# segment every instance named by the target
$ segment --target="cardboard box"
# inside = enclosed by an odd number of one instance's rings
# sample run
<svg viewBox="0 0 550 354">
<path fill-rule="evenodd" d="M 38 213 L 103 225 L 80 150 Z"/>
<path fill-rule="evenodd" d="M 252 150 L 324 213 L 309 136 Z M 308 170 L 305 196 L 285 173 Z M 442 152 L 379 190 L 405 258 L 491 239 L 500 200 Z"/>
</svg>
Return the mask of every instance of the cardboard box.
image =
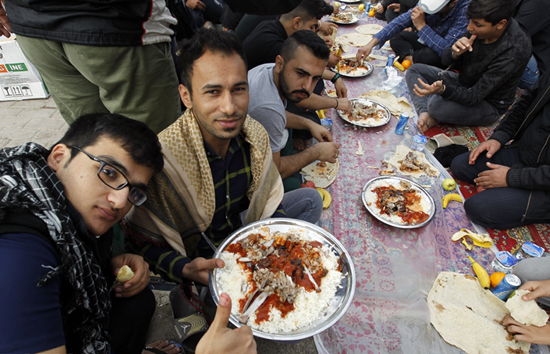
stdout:
<svg viewBox="0 0 550 354">
<path fill-rule="evenodd" d="M 37 70 L 24 55 L 13 34 L 10 38 L 0 37 L 0 101 L 20 100 L 46 98 L 50 95 L 42 80 L 41 76 Z"/>
</svg>

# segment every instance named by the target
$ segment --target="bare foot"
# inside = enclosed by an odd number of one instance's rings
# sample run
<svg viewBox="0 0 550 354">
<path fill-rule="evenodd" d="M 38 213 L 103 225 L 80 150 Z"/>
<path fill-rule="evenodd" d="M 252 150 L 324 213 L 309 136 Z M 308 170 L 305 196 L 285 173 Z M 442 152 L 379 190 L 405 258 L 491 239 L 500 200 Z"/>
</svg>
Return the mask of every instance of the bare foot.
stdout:
<svg viewBox="0 0 550 354">
<path fill-rule="evenodd" d="M 306 149 L 310 146 L 310 141 L 307 139 L 306 139 L 297 138 L 293 139 L 293 148 L 298 150 L 301 151 L 305 150 Z"/>
<path fill-rule="evenodd" d="M 428 112 L 424 112 L 419 115 L 419 116 L 417 124 L 417 128 L 420 133 L 424 133 L 430 129 L 438 125 L 438 121 L 431 117 Z"/>
<path fill-rule="evenodd" d="M 175 354 L 180 353 L 180 348 L 166 340 L 160 340 L 153 343 L 147 345 L 146 347 L 151 347 L 159 350 L 167 354 Z M 145 349 L 142 352 L 142 354 L 148 354 L 152 353 L 152 352 Z"/>
</svg>

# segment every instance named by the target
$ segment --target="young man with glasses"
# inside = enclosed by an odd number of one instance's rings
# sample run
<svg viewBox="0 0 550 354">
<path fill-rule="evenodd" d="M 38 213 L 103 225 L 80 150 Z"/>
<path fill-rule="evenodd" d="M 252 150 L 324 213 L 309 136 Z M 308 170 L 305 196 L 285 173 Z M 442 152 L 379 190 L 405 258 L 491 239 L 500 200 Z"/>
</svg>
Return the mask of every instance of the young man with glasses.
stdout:
<svg viewBox="0 0 550 354">
<path fill-rule="evenodd" d="M 84 115 L 74 122 L 61 140 L 49 151 L 42 146 L 32 143 L 0 150 L 0 281 L 2 288 L 0 292 L 0 353 L 141 353 L 145 345 L 145 340 L 151 318 L 155 310 L 155 299 L 149 287 L 149 267 L 141 256 L 127 253 L 112 255 L 113 236 L 112 227 L 135 205 L 140 205 L 147 200 L 146 189 L 152 174 L 163 169 L 163 159 L 158 138 L 145 124 L 116 114 L 100 114 Z M 115 275 L 123 265 L 128 265 L 135 273 L 132 279 L 113 287 Z M 154 346 L 170 354 L 178 353 L 179 349 L 173 345 L 158 344 Z M 243 342 L 243 333 L 233 334 L 237 342 Z M 224 315 L 218 322 L 227 322 Z"/>
</svg>

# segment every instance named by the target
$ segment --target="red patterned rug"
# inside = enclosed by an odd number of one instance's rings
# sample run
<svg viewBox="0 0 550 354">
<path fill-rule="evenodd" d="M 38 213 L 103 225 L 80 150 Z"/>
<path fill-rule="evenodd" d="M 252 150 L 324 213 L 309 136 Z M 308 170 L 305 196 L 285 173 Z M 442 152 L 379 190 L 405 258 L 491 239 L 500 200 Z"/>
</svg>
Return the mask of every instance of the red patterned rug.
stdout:
<svg viewBox="0 0 550 354">
<path fill-rule="evenodd" d="M 490 229 L 487 230 L 494 241 L 499 250 L 506 250 L 515 253 L 524 242 L 529 241 L 533 242 L 549 251 L 550 249 L 550 224 L 535 224 L 506 230 Z M 498 123 L 485 127 L 467 127 L 448 125 L 443 124 L 429 130 L 425 135 L 429 137 L 442 133 L 448 136 L 462 136 L 468 140 L 469 149 L 471 150 L 482 142 L 487 140 L 491 135 Z M 475 186 L 468 183 L 456 180 L 465 199 L 477 193 Z M 521 96 L 522 91 L 518 91 L 517 98 Z"/>
</svg>

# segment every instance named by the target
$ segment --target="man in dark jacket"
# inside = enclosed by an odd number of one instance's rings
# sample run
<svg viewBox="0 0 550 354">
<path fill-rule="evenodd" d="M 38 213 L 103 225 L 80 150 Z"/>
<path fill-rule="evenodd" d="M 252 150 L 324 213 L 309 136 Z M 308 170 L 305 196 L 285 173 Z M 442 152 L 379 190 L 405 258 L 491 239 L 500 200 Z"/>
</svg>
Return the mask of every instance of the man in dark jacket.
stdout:
<svg viewBox="0 0 550 354">
<path fill-rule="evenodd" d="M 147 198 L 145 191 L 152 174 L 163 169 L 163 158 L 159 141 L 155 134 L 142 123 L 119 115 L 98 113 L 83 116 L 75 121 L 61 140 L 50 150 L 33 143 L 0 149 L 0 281 L 2 288 L 0 292 L 0 353 L 142 353 L 150 321 L 155 309 L 155 298 L 149 287 L 149 267 L 141 256 L 127 253 L 112 255 L 113 236 L 112 227 L 135 205 L 141 205 Z M 232 303 L 226 293 L 220 300 L 216 318 L 197 349 L 197 353 L 255 353 L 255 343 L 249 327 L 233 331 L 226 327 Z M 116 273 L 125 264 L 135 272 L 133 277 L 122 284 L 113 285 Z M 154 345 L 169 354 L 179 353 L 179 349 L 172 345 Z"/>
<path fill-rule="evenodd" d="M 546 72 L 538 82 L 534 90 L 521 98 L 496 129 L 490 139 L 482 143 L 472 151 L 459 156 L 453 160 L 451 167 L 452 172 L 457 179 L 477 184 L 479 193 L 467 199 L 464 205 L 467 214 L 472 221 L 484 227 L 504 229 L 535 223 L 550 222 L 550 71 Z M 505 144 L 512 139 L 510 146 Z"/>
</svg>

